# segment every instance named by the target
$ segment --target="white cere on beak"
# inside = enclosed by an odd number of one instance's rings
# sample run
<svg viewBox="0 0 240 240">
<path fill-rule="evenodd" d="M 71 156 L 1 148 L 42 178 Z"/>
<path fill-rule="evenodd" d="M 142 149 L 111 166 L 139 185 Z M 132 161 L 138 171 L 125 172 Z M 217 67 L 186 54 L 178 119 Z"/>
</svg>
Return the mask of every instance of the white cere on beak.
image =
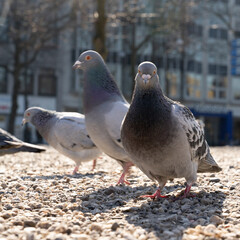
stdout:
<svg viewBox="0 0 240 240">
<path fill-rule="evenodd" d="M 26 125 L 26 121 L 27 122 L 25 118 L 22 119 L 22 125 L 21 123 L 22 127 L 25 123 Z"/>
<path fill-rule="evenodd" d="M 148 83 L 150 78 L 151 78 L 151 75 L 149 74 L 142 74 L 142 76 L 144 84 L 147 84 Z"/>
<path fill-rule="evenodd" d="M 83 64 L 78 60 L 74 63 L 73 68 L 76 69 L 80 69 L 81 68 L 81 64 Z"/>
</svg>

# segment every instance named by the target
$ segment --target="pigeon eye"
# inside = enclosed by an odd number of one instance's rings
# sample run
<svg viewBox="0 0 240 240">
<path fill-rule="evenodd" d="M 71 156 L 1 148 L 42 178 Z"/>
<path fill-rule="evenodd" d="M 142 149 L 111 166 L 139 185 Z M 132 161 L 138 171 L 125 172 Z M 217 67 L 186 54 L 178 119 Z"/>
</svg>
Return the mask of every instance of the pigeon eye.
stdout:
<svg viewBox="0 0 240 240">
<path fill-rule="evenodd" d="M 141 72 L 138 68 L 138 73 L 142 73 Z"/>
<path fill-rule="evenodd" d="M 154 69 L 153 74 L 156 74 L 156 71 Z"/>
<path fill-rule="evenodd" d="M 25 115 L 30 116 L 30 113 L 28 113 Z"/>
<path fill-rule="evenodd" d="M 88 54 L 85 58 L 85 60 L 89 61 L 92 57 L 89 55 Z"/>
</svg>

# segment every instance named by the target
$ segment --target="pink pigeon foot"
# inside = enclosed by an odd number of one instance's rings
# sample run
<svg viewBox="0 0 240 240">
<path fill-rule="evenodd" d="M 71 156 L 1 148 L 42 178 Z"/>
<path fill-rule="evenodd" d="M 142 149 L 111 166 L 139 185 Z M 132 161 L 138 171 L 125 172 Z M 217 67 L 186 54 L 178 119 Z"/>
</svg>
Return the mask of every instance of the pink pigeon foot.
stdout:
<svg viewBox="0 0 240 240">
<path fill-rule="evenodd" d="M 76 166 L 74 169 L 72 174 L 74 175 L 78 172 L 79 166 Z"/>
<path fill-rule="evenodd" d="M 159 187 L 153 195 L 143 195 L 139 197 L 141 198 L 149 197 L 152 199 L 158 198 L 156 199 L 161 198 L 168 198 L 168 196 L 165 196 L 161 195 L 161 189 L 160 191 Z"/>
<path fill-rule="evenodd" d="M 123 172 L 117 184 L 117 185 L 124 184 L 130 185 L 130 184 L 126 179 L 125 181 L 125 177 L 129 172 L 130 167 L 134 165 L 134 164 L 130 162 L 126 162 L 125 164 L 124 162 L 123 168 Z"/>
<path fill-rule="evenodd" d="M 96 159 L 93 160 L 92 171 L 95 169 L 96 165 Z"/>
<path fill-rule="evenodd" d="M 189 185 L 187 184 L 186 188 L 183 195 L 181 196 L 176 197 L 175 201 L 176 200 L 180 200 L 190 196 L 191 197 L 195 197 L 195 195 L 190 195 L 190 191 L 192 184 Z"/>
</svg>

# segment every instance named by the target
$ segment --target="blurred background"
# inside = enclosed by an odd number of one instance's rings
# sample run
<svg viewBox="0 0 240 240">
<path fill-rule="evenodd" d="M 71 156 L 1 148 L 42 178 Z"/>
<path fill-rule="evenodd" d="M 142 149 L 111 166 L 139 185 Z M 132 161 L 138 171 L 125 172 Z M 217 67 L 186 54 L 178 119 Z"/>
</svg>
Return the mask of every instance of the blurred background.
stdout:
<svg viewBox="0 0 240 240">
<path fill-rule="evenodd" d="M 25 108 L 33 106 L 38 106 L 59 111 L 71 111 L 82 112 L 82 93 L 81 72 L 72 70 L 72 65 L 82 52 L 89 49 L 95 49 L 103 56 L 123 93 L 127 100 L 130 101 L 134 85 L 134 79 L 137 69 L 137 65 L 143 61 L 152 61 L 157 65 L 162 88 L 166 95 L 187 105 L 204 126 L 207 139 L 210 145 L 240 145 L 240 0 L 118 0 L 0 0 L 0 127 L 6 129 L 20 138 L 30 142 L 41 142 L 41 139 L 33 127 L 29 125 L 22 129 L 21 122 Z"/>
</svg>

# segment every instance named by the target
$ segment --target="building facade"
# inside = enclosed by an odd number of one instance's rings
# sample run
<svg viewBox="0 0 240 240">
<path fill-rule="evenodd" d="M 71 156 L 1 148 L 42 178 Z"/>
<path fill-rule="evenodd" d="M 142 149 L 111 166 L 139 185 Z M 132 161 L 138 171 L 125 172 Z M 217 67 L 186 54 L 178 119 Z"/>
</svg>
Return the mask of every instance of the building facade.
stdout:
<svg viewBox="0 0 240 240">
<path fill-rule="evenodd" d="M 191 9 L 194 19 L 187 27 L 187 38 L 177 37 L 171 50 L 166 51 L 166 40 L 159 34 L 154 35 L 136 53 L 135 73 L 138 64 L 144 61 L 151 61 L 157 64 L 161 85 L 166 95 L 175 100 L 180 101 L 191 109 L 195 116 L 204 122 L 207 139 L 210 145 L 240 144 L 240 76 L 236 66 L 240 65 L 238 57 L 240 49 L 237 38 L 240 38 L 240 15 L 234 12 L 240 12 L 240 0 L 221 0 L 213 1 L 207 0 L 194 2 L 198 3 Z M 92 41 L 94 27 L 91 17 L 84 20 L 89 22 L 88 28 L 80 26 L 74 29 L 70 29 L 59 36 L 58 43 L 51 56 L 43 54 L 35 64 L 33 70 L 29 70 L 29 83 L 28 106 L 38 105 L 50 109 L 56 109 L 60 111 L 82 111 L 82 102 L 81 98 L 82 88 L 82 76 L 80 71 L 73 71 L 72 66 L 81 52 L 93 48 Z M 131 75 L 131 60 L 132 54 L 131 43 L 134 39 L 138 45 L 151 30 L 141 14 L 136 21 L 126 22 L 109 21 L 106 28 L 106 44 L 108 52 L 107 63 L 118 84 L 127 100 L 130 102 L 135 78 Z M 5 63 L 0 61 L 0 127 L 6 127 L 10 106 L 11 84 L 11 76 L 7 72 Z M 18 116 L 16 129 L 20 129 L 20 122 L 24 109 L 24 95 L 20 93 Z M 157 12 L 157 1 L 149 1 L 144 8 L 144 12 L 148 14 Z M 124 1 L 116 1 L 115 7 L 120 13 L 125 11 Z M 230 19 L 229 28 L 214 12 L 219 11 L 225 19 Z M 110 4 L 106 8 L 108 14 L 114 11 Z M 206 11 L 205 6 L 215 11 Z M 81 12 L 76 20 L 81 21 Z M 91 14 L 94 15 L 94 7 Z M 231 9 L 230 13 L 225 9 Z M 225 14 L 231 14 L 230 18 Z M 19 137 L 22 132 L 19 130 Z"/>
</svg>

